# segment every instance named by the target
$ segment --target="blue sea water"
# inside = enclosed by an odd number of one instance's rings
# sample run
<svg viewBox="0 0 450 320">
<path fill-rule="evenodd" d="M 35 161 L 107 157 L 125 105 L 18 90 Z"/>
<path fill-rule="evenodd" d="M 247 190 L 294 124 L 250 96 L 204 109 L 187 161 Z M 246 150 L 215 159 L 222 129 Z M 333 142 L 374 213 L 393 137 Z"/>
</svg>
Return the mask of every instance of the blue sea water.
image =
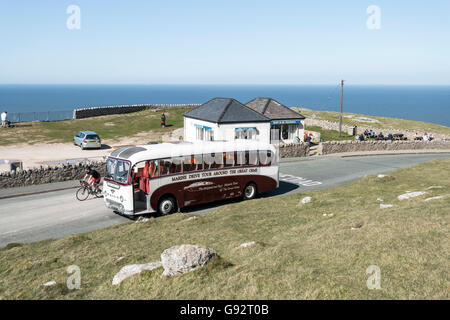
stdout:
<svg viewBox="0 0 450 320">
<path fill-rule="evenodd" d="M 0 109 L 6 110 L 10 113 L 17 112 L 42 112 L 60 110 L 72 110 L 76 108 L 85 107 L 130 104 L 159 104 L 202 103 L 215 97 L 231 97 L 245 103 L 256 97 L 271 97 L 290 107 L 296 106 L 319 110 L 339 111 L 340 89 L 338 85 L 161 85 L 0 85 Z M 349 112 L 370 115 L 391 117 L 430 122 L 450 126 L 450 86 L 382 86 L 344 85 L 344 112 Z"/>
</svg>

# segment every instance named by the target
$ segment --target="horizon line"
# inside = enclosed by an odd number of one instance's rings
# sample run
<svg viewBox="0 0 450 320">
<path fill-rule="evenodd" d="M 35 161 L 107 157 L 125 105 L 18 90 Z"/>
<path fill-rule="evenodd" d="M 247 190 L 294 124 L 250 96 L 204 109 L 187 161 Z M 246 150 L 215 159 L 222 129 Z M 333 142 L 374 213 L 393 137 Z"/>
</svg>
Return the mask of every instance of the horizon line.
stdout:
<svg viewBox="0 0 450 320">
<path fill-rule="evenodd" d="M 0 85 L 68 85 L 93 85 L 112 86 L 116 85 L 131 86 L 137 85 L 144 86 L 212 86 L 319 86 L 340 85 L 338 81 L 337 83 L 260 83 L 262 84 L 256 83 L 0 83 Z M 346 86 L 413 86 L 450 86 L 450 83 L 446 84 L 411 84 L 403 83 L 396 84 L 376 83 L 372 84 L 366 83 L 362 83 L 348 84 L 348 79 Z"/>
</svg>

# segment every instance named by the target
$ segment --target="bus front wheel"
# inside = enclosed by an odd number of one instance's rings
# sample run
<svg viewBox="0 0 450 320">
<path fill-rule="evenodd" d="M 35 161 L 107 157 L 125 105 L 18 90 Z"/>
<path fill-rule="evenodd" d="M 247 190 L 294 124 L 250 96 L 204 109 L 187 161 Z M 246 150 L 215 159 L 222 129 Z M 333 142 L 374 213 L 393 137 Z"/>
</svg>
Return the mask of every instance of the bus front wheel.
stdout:
<svg viewBox="0 0 450 320">
<path fill-rule="evenodd" d="M 244 189 L 243 196 L 244 200 L 250 200 L 255 198 L 257 194 L 257 188 L 255 184 L 254 183 L 250 183 L 246 185 Z"/>
<path fill-rule="evenodd" d="M 171 196 L 164 196 L 160 201 L 158 206 L 158 210 L 159 214 L 163 215 L 167 215 L 172 213 L 176 211 L 177 206 L 175 198 Z"/>
</svg>

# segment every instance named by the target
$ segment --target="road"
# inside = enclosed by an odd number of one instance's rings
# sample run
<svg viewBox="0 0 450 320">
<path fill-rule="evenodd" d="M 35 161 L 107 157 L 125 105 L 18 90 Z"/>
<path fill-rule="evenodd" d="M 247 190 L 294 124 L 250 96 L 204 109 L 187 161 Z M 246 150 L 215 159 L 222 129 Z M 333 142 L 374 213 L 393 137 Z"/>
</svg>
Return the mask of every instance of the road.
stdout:
<svg viewBox="0 0 450 320">
<path fill-rule="evenodd" d="M 130 221 L 128 218 L 115 214 L 104 206 L 103 199 L 94 199 L 81 202 L 75 198 L 75 189 L 71 189 L 4 199 L 0 199 L 0 247 L 10 242 L 28 242 L 52 238 L 60 238 L 73 234 L 85 232 Z M 450 158 L 450 154 L 412 154 L 410 155 L 390 155 L 347 157 L 327 157 L 296 159 L 288 159 L 280 165 L 280 186 L 277 190 L 267 193 L 264 197 L 323 189 L 341 185 L 358 179 L 368 174 L 375 174 L 388 172 L 395 169 L 408 167 L 417 163 L 439 158 Z M 187 209 L 187 213 L 204 214 L 218 206 L 228 204 L 223 202 Z"/>
</svg>

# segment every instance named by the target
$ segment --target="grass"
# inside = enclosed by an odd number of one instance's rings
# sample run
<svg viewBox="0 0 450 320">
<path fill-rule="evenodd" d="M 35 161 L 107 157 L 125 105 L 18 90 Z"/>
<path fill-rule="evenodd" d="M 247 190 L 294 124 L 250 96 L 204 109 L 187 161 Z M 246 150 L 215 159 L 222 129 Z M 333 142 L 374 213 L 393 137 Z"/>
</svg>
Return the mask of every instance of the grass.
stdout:
<svg viewBox="0 0 450 320">
<path fill-rule="evenodd" d="M 323 127 L 315 126 L 305 126 L 305 130 L 313 131 L 321 133 L 320 138 L 324 141 L 331 141 L 350 140 L 354 140 L 354 136 L 350 135 L 343 131 L 341 132 L 341 136 L 339 136 L 339 132 L 335 130 L 326 130 L 321 128 Z"/>
<path fill-rule="evenodd" d="M 82 130 L 89 130 L 96 131 L 102 139 L 116 139 L 124 137 L 128 137 L 151 130 L 157 138 L 175 129 L 183 127 L 183 114 L 189 111 L 188 109 L 165 110 L 168 126 L 164 129 L 160 129 L 160 111 L 148 110 L 120 115 L 113 115 L 82 119 L 53 122 L 38 122 L 20 123 L 14 128 L 0 130 L 0 146 L 14 145 L 24 143 L 30 144 L 41 143 L 64 143 L 71 142 L 75 133 Z M 387 129 L 395 128 L 403 130 L 418 131 L 446 134 L 450 134 L 450 127 L 443 126 L 424 122 L 391 118 L 359 115 L 344 112 L 343 124 L 353 126 L 369 126 L 374 128 Z M 313 118 L 339 122 L 339 112 L 318 111 L 301 108 L 294 108 L 308 118 Z M 336 140 L 348 140 L 352 137 L 344 133 L 343 137 L 339 138 L 337 132 L 333 130 L 323 130 L 319 127 L 308 127 L 307 129 L 321 132 L 321 136 L 325 141 Z M 357 121 L 358 116 L 378 120 L 374 123 L 366 123 Z"/>
<path fill-rule="evenodd" d="M 343 113 L 343 124 L 351 126 L 365 126 L 373 128 L 385 129 L 395 129 L 433 133 L 450 134 L 450 127 L 436 124 L 418 121 L 408 120 L 386 117 L 370 116 L 351 113 Z M 312 110 L 304 108 L 293 108 L 307 118 L 315 118 L 321 120 L 326 120 L 335 122 L 339 122 L 339 113 L 337 112 Z M 377 122 L 361 122 L 356 119 L 362 117 L 376 120 Z"/>
<path fill-rule="evenodd" d="M 0 249 L 0 299 L 448 299 L 450 286 L 448 277 L 449 263 L 450 159 L 429 162 L 391 172 L 388 177 L 382 178 L 372 175 L 350 184 L 326 190 L 252 200 L 225 205 L 195 220 L 185 221 L 189 215 L 180 213 L 160 218 L 152 218 L 146 223 L 128 223 L 56 240 L 48 240 L 22 245 L 15 243 Z M 141 273 L 125 280 L 118 286 L 110 285 L 114 276 L 124 265 L 157 261 L 165 248 L 184 243 L 204 245 L 216 250 L 222 258 L 193 272 L 168 278 L 160 278 L 162 268 Z M 67 290 L 67 266 L 74 264 L 81 268 L 81 290 Z M 381 268 L 381 290 L 369 290 L 365 284 L 369 276 L 366 271 L 371 264 Z M 405 192 L 427 190 L 426 196 L 400 201 L 396 196 Z M 388 209 L 379 209 L 378 197 L 395 207 Z M 237 249 L 240 243 L 256 240 L 257 245 L 247 248 Z M 305 196 L 311 196 L 313 201 L 305 205 L 299 202 Z M 439 195 L 445 198 L 426 202 L 423 198 Z M 44 287 L 43 283 L 53 280 L 58 284 L 52 287 Z M 361 228 L 350 230 L 357 223 L 363 223 Z M 438 185 L 442 189 L 426 189 Z M 333 213 L 332 217 L 322 214 Z"/>
<path fill-rule="evenodd" d="M 160 126 L 160 121 L 161 111 L 147 110 L 127 114 L 103 116 L 90 118 L 52 122 L 42 122 L 20 123 L 17 127 L 0 130 L 0 145 L 4 146 L 22 143 L 58 143 L 73 142 L 73 136 L 79 131 L 86 130 L 91 130 L 97 132 L 102 139 L 115 139 L 123 137 L 129 137 L 142 132 L 151 130 L 157 135 L 161 135 L 178 128 L 183 127 L 183 114 L 189 111 L 186 109 L 172 109 L 165 110 L 167 127 L 163 129 Z"/>
<path fill-rule="evenodd" d="M 86 130 L 96 131 L 102 139 L 116 139 L 124 137 L 129 137 L 144 132 L 152 131 L 157 138 L 175 129 L 183 127 L 183 114 L 189 111 L 188 109 L 165 110 L 168 126 L 164 129 L 160 128 L 160 111 L 148 110 L 120 115 L 113 115 L 82 119 L 51 122 L 38 122 L 20 123 L 14 128 L 0 130 L 0 146 L 14 145 L 24 143 L 30 144 L 41 143 L 64 143 L 71 142 L 77 131 Z M 450 127 L 423 122 L 383 117 L 365 116 L 364 117 L 376 120 L 380 122 L 367 124 L 354 119 L 363 115 L 344 113 L 343 123 L 352 126 L 370 126 L 374 128 L 387 129 L 394 128 L 413 131 L 423 131 L 435 133 L 450 134 Z M 339 113 L 333 112 L 294 108 L 308 118 L 313 118 L 339 122 Z M 319 127 L 308 127 L 307 129 L 321 132 L 321 136 L 325 141 L 336 140 L 348 140 L 352 137 L 344 133 L 343 137 L 339 138 L 337 132 L 333 130 L 323 130 Z"/>
</svg>

